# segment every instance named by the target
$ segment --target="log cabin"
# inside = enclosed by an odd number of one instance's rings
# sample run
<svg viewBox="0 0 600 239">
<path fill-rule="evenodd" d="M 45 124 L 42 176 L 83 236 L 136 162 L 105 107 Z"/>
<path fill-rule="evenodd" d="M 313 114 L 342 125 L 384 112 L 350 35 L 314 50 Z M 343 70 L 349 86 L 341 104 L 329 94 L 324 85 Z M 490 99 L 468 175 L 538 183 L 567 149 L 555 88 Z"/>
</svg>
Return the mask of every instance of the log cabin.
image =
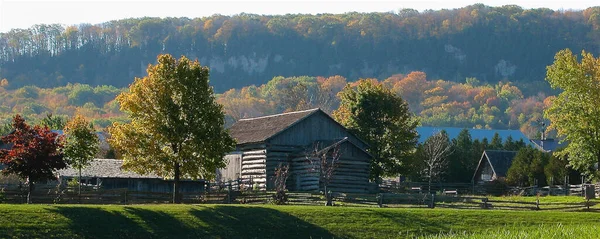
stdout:
<svg viewBox="0 0 600 239">
<path fill-rule="evenodd" d="M 361 193 L 368 192 L 370 187 L 369 172 L 372 157 L 367 151 L 368 144 L 357 137 L 319 108 L 313 109 L 239 120 L 229 128 L 230 135 L 237 140 L 236 150 L 226 156 L 227 167 L 218 172 L 218 178 L 223 181 L 232 180 L 250 180 L 252 184 L 262 189 L 274 190 L 274 177 L 276 168 L 281 165 L 289 165 L 290 176 L 287 181 L 287 189 L 291 191 L 314 191 L 323 190 L 324 184 L 320 170 L 314 170 L 314 153 L 323 154 L 330 160 L 334 157 L 332 148 L 337 148 L 338 155 L 337 166 L 332 176 L 328 182 L 328 190 L 336 192 Z"/>
</svg>

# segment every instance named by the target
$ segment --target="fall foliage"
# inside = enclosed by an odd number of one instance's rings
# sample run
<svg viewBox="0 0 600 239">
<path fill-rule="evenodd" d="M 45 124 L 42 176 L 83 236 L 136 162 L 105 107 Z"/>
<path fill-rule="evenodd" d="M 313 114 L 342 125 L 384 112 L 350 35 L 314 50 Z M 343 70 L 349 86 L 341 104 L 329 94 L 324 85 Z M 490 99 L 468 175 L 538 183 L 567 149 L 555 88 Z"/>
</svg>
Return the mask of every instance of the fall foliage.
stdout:
<svg viewBox="0 0 600 239">
<path fill-rule="evenodd" d="M 35 183 L 42 182 L 56 178 L 54 172 L 67 166 L 60 150 L 62 146 L 61 140 L 56 133 L 51 132 L 49 128 L 37 126 L 33 127 L 29 126 L 19 114 L 13 118 L 12 127 L 14 131 L 8 135 L 1 138 L 4 143 L 11 145 L 11 149 L 0 149 L 0 162 L 6 166 L 1 172 L 5 174 L 14 174 L 28 182 L 28 190 L 30 195 Z M 30 197 L 28 194 L 28 203 L 30 203 Z"/>
</svg>

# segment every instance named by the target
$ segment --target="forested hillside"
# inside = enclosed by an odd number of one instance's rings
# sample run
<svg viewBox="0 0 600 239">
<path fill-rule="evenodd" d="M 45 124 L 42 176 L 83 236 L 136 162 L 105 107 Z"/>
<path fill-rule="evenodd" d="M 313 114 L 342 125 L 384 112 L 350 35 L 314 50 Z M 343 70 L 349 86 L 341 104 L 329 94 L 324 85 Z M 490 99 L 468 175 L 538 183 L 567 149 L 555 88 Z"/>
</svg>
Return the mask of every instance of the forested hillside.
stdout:
<svg viewBox="0 0 600 239">
<path fill-rule="evenodd" d="M 582 48 L 595 54 L 600 53 L 600 6 L 580 11 L 556 11 L 548 9 L 525 10 L 517 6 L 491 7 L 478 4 L 458 9 L 420 12 L 407 9 L 394 13 L 363 13 L 269 16 L 246 14 L 231 16 L 218 15 L 196 19 L 180 18 L 150 18 L 117 20 L 97 25 L 82 24 L 78 26 L 36 25 L 28 29 L 16 29 L 0 35 L 0 79 L 6 78 L 9 83 L 6 89 L 15 89 L 28 85 L 35 85 L 42 88 L 64 86 L 68 83 L 78 83 L 124 87 L 133 81 L 135 76 L 144 76 L 147 64 L 153 63 L 157 54 L 164 53 L 198 58 L 202 64 L 211 67 L 211 81 L 218 93 L 254 84 L 261 85 L 276 76 L 297 76 L 301 75 L 326 76 L 338 75 L 351 79 L 375 77 L 381 80 L 398 73 L 407 74 L 412 71 L 424 71 L 430 78 L 462 82 L 469 76 L 494 85 L 501 80 L 510 80 L 522 88 L 525 95 L 535 95 L 544 84 L 545 66 L 551 64 L 554 53 L 567 47 L 578 53 Z"/>
<path fill-rule="evenodd" d="M 451 126 L 472 128 L 519 129 L 533 138 L 539 133 L 538 121 L 543 119 L 543 110 L 550 105 L 554 96 L 548 97 L 542 93 L 526 97 L 519 88 L 508 82 L 499 82 L 495 84 L 484 84 L 473 78 L 468 78 L 464 84 L 450 81 L 432 79 L 423 72 L 412 72 L 405 75 L 398 74 L 382 80 L 370 79 L 377 84 L 381 84 L 403 98 L 409 105 L 410 109 L 419 119 L 423 126 Z M 350 80 L 341 76 L 321 77 L 302 76 L 294 77 L 284 77 L 278 76 L 262 85 L 231 89 L 217 96 L 217 101 L 224 106 L 227 122 L 231 124 L 238 119 L 319 107 L 329 113 L 338 108 L 340 100 L 337 94 L 348 84 L 357 79 Z M 0 83 L 0 126 L 4 123 L 8 123 L 14 114 L 21 114 L 29 120 L 35 122 L 45 118 L 49 113 L 59 117 L 71 116 L 78 114 L 90 119 L 100 130 L 115 121 L 127 121 L 114 98 L 124 90 L 109 86 L 93 87 L 81 84 L 70 84 L 66 86 L 47 89 L 29 86 L 13 90 L 3 88 Z"/>
</svg>

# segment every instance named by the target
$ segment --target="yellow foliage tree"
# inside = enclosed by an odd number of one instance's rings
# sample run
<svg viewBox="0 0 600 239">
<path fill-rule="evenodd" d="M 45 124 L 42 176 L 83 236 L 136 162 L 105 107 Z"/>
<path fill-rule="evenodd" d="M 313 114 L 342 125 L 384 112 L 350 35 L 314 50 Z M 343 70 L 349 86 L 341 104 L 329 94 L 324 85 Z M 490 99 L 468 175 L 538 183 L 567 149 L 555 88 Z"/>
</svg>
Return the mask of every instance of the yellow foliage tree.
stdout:
<svg viewBox="0 0 600 239">
<path fill-rule="evenodd" d="M 217 169 L 226 166 L 223 158 L 225 154 L 233 149 L 235 142 L 224 128 L 224 117 L 223 108 L 220 104 L 216 103 L 212 88 L 209 84 L 209 69 L 200 65 L 197 61 L 191 61 L 184 56 L 177 60 L 168 54 L 158 56 L 158 64 L 149 66 L 147 70 L 147 77 L 137 78 L 127 91 L 120 94 L 117 99 L 121 106 L 121 110 L 128 114 L 132 122 L 124 124 L 115 123 L 109 130 L 111 137 L 109 143 L 120 152 L 124 160 L 123 168 L 142 174 L 154 173 L 162 177 L 174 178 L 173 203 L 180 203 L 179 182 L 181 177 L 210 179 L 214 177 Z"/>
</svg>

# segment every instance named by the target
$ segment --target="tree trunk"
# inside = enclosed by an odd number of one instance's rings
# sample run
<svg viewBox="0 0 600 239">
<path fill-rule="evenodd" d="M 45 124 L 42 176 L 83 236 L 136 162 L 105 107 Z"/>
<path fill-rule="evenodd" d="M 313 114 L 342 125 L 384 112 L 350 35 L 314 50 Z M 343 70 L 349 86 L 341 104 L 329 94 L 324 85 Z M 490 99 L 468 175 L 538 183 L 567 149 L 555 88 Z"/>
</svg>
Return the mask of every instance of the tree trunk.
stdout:
<svg viewBox="0 0 600 239">
<path fill-rule="evenodd" d="M 600 152 L 599 150 L 597 154 L 598 160 L 597 158 L 598 162 L 597 161 L 598 164 L 597 171 L 600 175 Z"/>
<path fill-rule="evenodd" d="M 430 170 L 428 181 L 428 193 L 431 193 L 432 175 L 431 172 L 431 167 Z"/>
<path fill-rule="evenodd" d="M 173 203 L 176 204 L 180 203 L 180 199 L 179 195 L 180 187 L 179 183 L 180 179 L 180 167 L 179 163 L 176 162 L 174 166 L 174 170 L 175 170 L 174 174 L 174 178 L 173 197 Z"/>
<path fill-rule="evenodd" d="M 30 180 L 28 184 L 28 191 L 27 200 L 27 204 L 31 204 L 31 194 L 33 190 L 34 185 L 32 181 Z"/>
<path fill-rule="evenodd" d="M 81 203 L 81 166 L 78 170 L 78 202 Z"/>
<path fill-rule="evenodd" d="M 328 191 L 327 186 L 327 185 L 324 186 L 324 190 L 326 201 L 326 202 L 325 206 L 333 206 L 332 198 Z"/>
<path fill-rule="evenodd" d="M 82 175 L 81 170 L 83 169 L 79 168 L 78 173 L 78 195 L 81 195 L 81 173 Z"/>
</svg>

